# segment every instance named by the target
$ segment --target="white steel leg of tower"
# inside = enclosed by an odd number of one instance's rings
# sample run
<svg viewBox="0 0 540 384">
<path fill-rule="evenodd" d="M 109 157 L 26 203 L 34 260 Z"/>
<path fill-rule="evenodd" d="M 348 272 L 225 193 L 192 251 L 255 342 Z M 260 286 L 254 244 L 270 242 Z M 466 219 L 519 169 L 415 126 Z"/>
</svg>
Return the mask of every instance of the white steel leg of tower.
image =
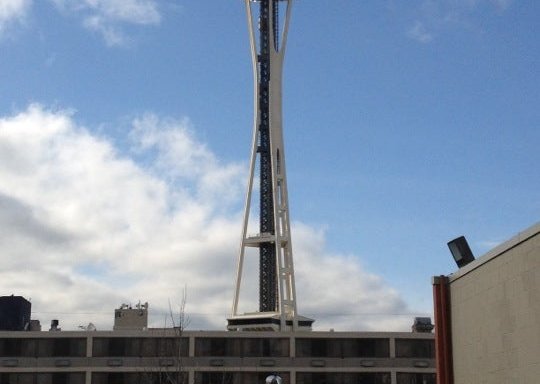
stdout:
<svg viewBox="0 0 540 384">
<path fill-rule="evenodd" d="M 299 326 L 296 304 L 296 296 L 288 200 L 284 147 L 282 129 L 282 71 L 292 5 L 293 0 L 245 0 L 248 21 L 254 79 L 254 95 L 255 113 L 249 176 L 242 231 L 234 299 L 231 317 L 229 321 L 229 329 L 234 329 L 235 322 L 252 319 L 253 329 L 266 329 L 264 325 L 257 326 L 257 320 L 268 319 L 279 320 L 279 330 L 297 330 Z M 260 277 L 260 291 L 260 305 L 259 312 L 240 314 L 238 310 L 246 247 L 259 248 L 261 253 L 260 264 L 260 273 L 269 277 Z M 258 163 L 261 169 L 267 164 L 268 172 L 261 171 L 261 202 L 260 233 L 255 236 L 248 236 L 247 231 L 250 214 L 255 170 Z M 279 3 L 286 4 L 282 30 L 279 25 Z M 260 3 L 259 20 L 254 20 L 253 3 Z M 302 318 L 303 327 L 311 329 L 312 319 Z M 270 259 L 262 258 L 263 248 L 270 249 Z M 266 266 L 265 259 L 274 271 L 263 270 Z"/>
</svg>

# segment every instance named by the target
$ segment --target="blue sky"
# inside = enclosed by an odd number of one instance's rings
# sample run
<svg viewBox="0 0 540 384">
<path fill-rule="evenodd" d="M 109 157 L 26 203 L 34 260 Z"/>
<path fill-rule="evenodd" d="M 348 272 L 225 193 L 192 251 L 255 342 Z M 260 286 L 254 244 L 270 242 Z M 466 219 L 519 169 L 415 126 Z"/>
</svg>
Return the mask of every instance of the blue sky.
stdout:
<svg viewBox="0 0 540 384">
<path fill-rule="evenodd" d="M 188 287 L 188 307 L 195 327 L 221 327 L 212 317 L 223 319 L 230 305 L 253 119 L 253 90 L 244 1 L 62 0 L 0 0 L 0 155 L 4 164 L 0 177 L 0 204 L 12 237 L 4 236 L 5 259 L 30 258 L 22 271 L 60 290 L 72 287 L 61 306 L 45 290 L 20 283 L 21 266 L 10 261 L 0 282 L 2 292 L 33 297 L 34 308 L 43 319 L 57 311 L 64 319 L 85 311 L 105 328 L 113 320 L 106 312 L 128 300 L 148 300 L 157 313 L 184 285 Z M 540 72 L 539 3 L 514 0 L 319 1 L 297 0 L 294 5 L 284 72 L 284 124 L 294 245 L 301 311 L 320 319 L 321 327 L 407 329 L 413 315 L 431 313 L 431 276 L 456 270 L 445 243 L 463 233 L 477 256 L 539 220 Z M 61 263 L 57 272 L 38 265 Z M 211 271 L 224 272 L 210 282 Z M 343 284 L 329 289 L 337 277 Z M 83 319 L 73 316 L 72 327 Z M 145 293 L 159 285 L 159 293 Z"/>
</svg>

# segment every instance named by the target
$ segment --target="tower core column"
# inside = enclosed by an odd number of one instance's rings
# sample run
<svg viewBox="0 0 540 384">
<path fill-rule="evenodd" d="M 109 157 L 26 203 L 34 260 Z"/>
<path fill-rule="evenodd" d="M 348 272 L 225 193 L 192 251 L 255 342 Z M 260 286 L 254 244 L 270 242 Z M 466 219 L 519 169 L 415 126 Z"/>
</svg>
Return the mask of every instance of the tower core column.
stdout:
<svg viewBox="0 0 540 384">
<path fill-rule="evenodd" d="M 311 329 L 312 320 L 297 315 L 296 294 L 290 227 L 284 147 L 282 129 L 282 72 L 292 4 L 293 0 L 245 0 L 249 30 L 254 80 L 254 104 L 255 110 L 249 179 L 246 200 L 235 290 L 232 312 L 228 320 L 228 330 L 288 330 Z M 259 276 L 259 311 L 239 314 L 239 303 L 245 254 L 248 247 L 258 248 Z M 255 235 L 247 235 L 251 209 L 253 186 L 257 168 L 259 179 L 259 233 Z"/>
</svg>

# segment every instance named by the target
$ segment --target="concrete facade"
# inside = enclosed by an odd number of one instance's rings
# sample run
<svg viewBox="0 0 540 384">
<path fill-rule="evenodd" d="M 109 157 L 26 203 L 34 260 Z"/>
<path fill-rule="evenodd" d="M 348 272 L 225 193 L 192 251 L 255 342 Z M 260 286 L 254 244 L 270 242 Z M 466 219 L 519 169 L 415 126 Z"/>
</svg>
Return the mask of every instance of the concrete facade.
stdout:
<svg viewBox="0 0 540 384">
<path fill-rule="evenodd" d="M 263 382 L 266 376 L 277 372 L 284 378 L 284 384 L 347 384 L 351 383 L 384 384 L 435 384 L 435 363 L 433 353 L 433 333 L 351 332 L 245 332 L 195 331 L 179 332 L 174 329 L 141 331 L 47 332 L 0 332 L 0 384 L 64 384 L 145 384 L 159 381 L 159 374 L 182 373 L 183 379 L 174 381 L 188 384 L 238 384 Z M 153 380 L 144 380 L 146 374 L 154 375 Z"/>
<path fill-rule="evenodd" d="M 540 382 L 540 223 L 539 223 L 492 250 L 480 258 L 460 269 L 447 279 L 449 303 L 453 382 L 461 384 L 530 384 Z"/>
</svg>

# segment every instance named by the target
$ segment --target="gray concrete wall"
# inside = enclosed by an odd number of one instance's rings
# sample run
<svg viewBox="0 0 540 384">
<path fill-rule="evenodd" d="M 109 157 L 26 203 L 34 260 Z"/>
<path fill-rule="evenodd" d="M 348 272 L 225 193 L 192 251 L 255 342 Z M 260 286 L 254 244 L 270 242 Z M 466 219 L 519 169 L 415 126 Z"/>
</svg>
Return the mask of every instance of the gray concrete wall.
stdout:
<svg viewBox="0 0 540 384">
<path fill-rule="evenodd" d="M 540 383 L 540 223 L 496 248 L 481 258 L 466 266 L 450 277 L 451 314 L 454 372 L 455 384 L 529 384 Z"/>
</svg>

